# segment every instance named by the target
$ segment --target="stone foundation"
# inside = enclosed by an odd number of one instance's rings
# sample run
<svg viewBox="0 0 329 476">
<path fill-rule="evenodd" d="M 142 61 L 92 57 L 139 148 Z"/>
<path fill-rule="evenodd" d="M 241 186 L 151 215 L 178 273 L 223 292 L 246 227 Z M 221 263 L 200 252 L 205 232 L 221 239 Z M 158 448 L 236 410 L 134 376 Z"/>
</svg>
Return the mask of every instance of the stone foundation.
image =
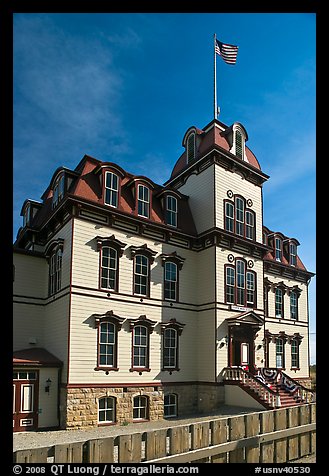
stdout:
<svg viewBox="0 0 329 476">
<path fill-rule="evenodd" d="M 164 418 L 164 395 L 172 393 L 177 394 L 177 412 L 179 417 L 194 414 L 202 414 L 214 412 L 220 405 L 224 403 L 224 387 L 218 385 L 196 384 L 177 385 L 173 384 L 147 387 L 135 387 L 95 388 L 91 387 L 62 389 L 61 400 L 61 428 L 66 429 L 90 428 L 98 426 L 98 399 L 104 397 L 116 397 L 116 421 L 114 424 L 122 425 L 133 422 L 133 398 L 136 396 L 146 396 L 148 399 L 148 416 L 150 421 L 158 420 Z"/>
<path fill-rule="evenodd" d="M 98 420 L 98 399 L 104 397 L 116 397 L 116 424 L 123 424 L 133 422 L 133 398 L 140 395 L 148 397 L 148 412 L 149 420 L 157 420 L 163 418 L 163 392 L 162 387 L 119 387 L 117 388 L 71 388 L 67 390 L 66 399 L 66 408 L 61 412 L 63 416 L 62 421 L 62 427 L 68 429 L 94 427 L 99 425 Z"/>
</svg>

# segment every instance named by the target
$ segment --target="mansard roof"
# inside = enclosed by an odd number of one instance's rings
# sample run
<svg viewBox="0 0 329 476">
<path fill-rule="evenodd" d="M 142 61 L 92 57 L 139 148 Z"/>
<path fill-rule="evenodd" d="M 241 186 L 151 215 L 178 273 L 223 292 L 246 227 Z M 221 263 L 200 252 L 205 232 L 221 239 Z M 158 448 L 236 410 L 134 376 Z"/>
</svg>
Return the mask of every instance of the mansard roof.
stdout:
<svg viewBox="0 0 329 476">
<path fill-rule="evenodd" d="M 202 130 L 197 128 L 194 126 L 190 127 L 186 132 L 183 139 L 182 145 L 186 147 L 186 140 L 190 132 L 195 132 L 199 138 L 197 147 L 195 160 L 197 160 L 215 147 L 220 151 L 231 154 L 230 150 L 231 146 L 229 139 L 230 132 L 232 131 L 234 124 L 237 124 L 245 131 L 246 139 L 247 141 L 248 135 L 241 123 L 235 123 L 230 126 L 228 126 L 217 120 L 213 120 L 206 126 Z M 191 164 L 187 164 L 187 151 L 185 150 L 179 158 L 176 163 L 171 174 L 170 180 L 177 176 L 181 172 Z M 244 165 L 248 165 L 255 169 L 261 171 L 260 165 L 256 157 L 250 149 L 246 145 L 246 161 L 243 161 Z"/>
</svg>

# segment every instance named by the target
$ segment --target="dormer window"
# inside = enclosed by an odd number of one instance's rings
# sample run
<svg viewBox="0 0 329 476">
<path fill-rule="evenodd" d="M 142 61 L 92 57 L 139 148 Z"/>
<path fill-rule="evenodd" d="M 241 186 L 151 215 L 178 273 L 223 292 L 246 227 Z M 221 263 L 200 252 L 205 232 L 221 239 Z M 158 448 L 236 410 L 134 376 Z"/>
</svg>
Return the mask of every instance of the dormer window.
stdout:
<svg viewBox="0 0 329 476">
<path fill-rule="evenodd" d="M 143 185 L 139 184 L 138 185 L 138 194 L 137 203 L 138 211 L 138 215 L 144 217 L 149 218 L 150 214 L 150 192 L 149 188 Z"/>
<path fill-rule="evenodd" d="M 289 246 L 289 257 L 290 265 L 292 266 L 296 266 L 297 262 L 297 247 L 295 243 L 290 243 Z"/>
<path fill-rule="evenodd" d="M 187 164 L 195 158 L 195 134 L 194 132 L 190 134 L 187 140 Z"/>
<path fill-rule="evenodd" d="M 63 199 L 64 193 L 64 174 L 63 174 L 56 180 L 53 190 L 53 192 L 52 207 L 55 208 L 59 202 Z"/>
<path fill-rule="evenodd" d="M 170 195 L 169 194 L 166 198 L 166 223 L 174 227 L 177 227 L 177 199 L 174 197 Z"/>
<path fill-rule="evenodd" d="M 234 154 L 238 158 L 241 160 L 246 160 L 245 147 L 245 143 L 248 139 L 247 133 L 244 127 L 241 123 L 234 123 L 232 127 L 228 129 L 229 139 L 231 147 L 230 152 Z"/>
<path fill-rule="evenodd" d="M 243 141 L 241 132 L 238 130 L 236 130 L 235 133 L 235 154 L 238 158 L 243 159 Z"/>
<path fill-rule="evenodd" d="M 105 176 L 105 190 L 104 203 L 107 205 L 117 208 L 118 206 L 119 184 L 119 178 L 116 174 L 112 173 L 114 172 L 106 171 Z"/>
<path fill-rule="evenodd" d="M 25 209 L 23 217 L 23 225 L 24 227 L 29 225 L 30 224 L 31 214 L 31 207 L 29 203 L 28 203 L 25 208 Z"/>
<path fill-rule="evenodd" d="M 276 261 L 282 261 L 282 244 L 280 239 L 276 237 L 275 240 L 275 257 Z"/>
</svg>

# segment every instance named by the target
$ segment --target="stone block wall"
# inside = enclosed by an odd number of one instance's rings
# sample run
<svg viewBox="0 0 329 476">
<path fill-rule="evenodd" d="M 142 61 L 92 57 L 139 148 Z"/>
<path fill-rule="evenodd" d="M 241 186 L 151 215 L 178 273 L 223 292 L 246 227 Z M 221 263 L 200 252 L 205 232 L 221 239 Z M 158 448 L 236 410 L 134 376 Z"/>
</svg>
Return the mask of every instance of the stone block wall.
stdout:
<svg viewBox="0 0 329 476">
<path fill-rule="evenodd" d="M 163 399 L 163 392 L 162 387 L 128 387 L 106 388 L 99 388 L 90 387 L 86 388 L 71 388 L 67 389 L 66 400 L 66 407 L 62 409 L 62 428 L 72 429 L 92 427 L 98 426 L 98 400 L 103 397 L 116 397 L 116 424 L 123 424 L 133 422 L 133 398 L 140 395 L 148 397 L 148 415 L 150 420 L 155 420 L 162 419 L 164 410 Z"/>
</svg>

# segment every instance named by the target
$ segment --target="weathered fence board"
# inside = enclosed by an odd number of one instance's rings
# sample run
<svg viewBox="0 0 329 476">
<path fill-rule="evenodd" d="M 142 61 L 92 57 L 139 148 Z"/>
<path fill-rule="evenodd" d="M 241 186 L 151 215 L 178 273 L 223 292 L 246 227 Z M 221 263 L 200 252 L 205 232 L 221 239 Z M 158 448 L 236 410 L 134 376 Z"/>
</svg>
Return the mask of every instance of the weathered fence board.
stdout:
<svg viewBox="0 0 329 476">
<path fill-rule="evenodd" d="M 260 430 L 260 423 L 259 414 L 251 414 L 245 416 L 245 421 L 246 437 L 255 436 L 259 434 Z M 254 447 L 246 447 L 245 453 L 246 463 L 258 463 L 260 456 L 260 448 L 258 444 Z"/>
<path fill-rule="evenodd" d="M 283 463 L 287 461 L 287 438 L 280 439 L 282 440 L 277 440 L 274 445 L 275 463 Z M 283 430 L 288 428 L 287 410 L 284 408 L 275 411 L 274 416 L 274 422 L 275 430 Z"/>
<path fill-rule="evenodd" d="M 95 463 L 107 463 L 114 462 L 114 440 L 115 439 L 112 437 L 94 440 L 89 440 L 88 445 L 88 461 L 91 461 Z"/>
<path fill-rule="evenodd" d="M 239 440 L 245 437 L 246 433 L 244 416 L 234 417 L 229 419 L 229 440 L 232 441 Z M 245 462 L 245 450 L 243 447 L 237 449 L 230 452 L 229 457 L 229 462 L 234 463 Z"/>
<path fill-rule="evenodd" d="M 309 434 L 302 434 L 304 435 L 300 435 L 299 448 L 300 446 L 300 457 L 302 457 L 306 455 L 309 455 L 311 450 L 310 444 L 311 440 L 311 435 Z M 299 422 L 301 426 L 302 425 L 307 424 L 311 422 L 311 414 L 309 405 L 304 407 L 300 407 L 300 418 Z"/>
<path fill-rule="evenodd" d="M 81 463 L 83 460 L 83 448 L 84 442 L 79 442 L 77 443 L 66 444 L 56 445 L 55 448 L 55 453 L 54 455 L 56 463 Z"/>
<path fill-rule="evenodd" d="M 140 433 L 126 434 L 74 443 L 16 451 L 14 455 L 14 463 L 45 463 L 52 459 L 54 463 L 137 463 L 141 462 L 174 463 L 206 462 L 217 463 L 236 462 L 259 463 L 285 463 L 306 455 L 315 454 L 316 403 L 298 406 L 212 420 Z"/>
<path fill-rule="evenodd" d="M 119 463 L 134 462 L 141 462 L 142 446 L 142 435 L 139 433 L 135 433 L 130 435 L 121 435 L 119 438 Z"/>
<path fill-rule="evenodd" d="M 156 430 L 152 432 L 146 432 L 146 447 L 145 454 L 146 460 L 150 460 L 158 457 L 162 457 L 166 456 L 167 452 L 167 429 L 159 429 L 161 430 Z"/>
<path fill-rule="evenodd" d="M 196 423 L 192 425 L 191 432 L 191 446 L 192 450 L 207 447 L 209 446 L 209 426 L 210 428 L 209 422 L 205 422 L 203 423 Z M 208 462 L 208 458 L 204 458 L 196 461 L 194 462 L 201 463 Z"/>
<path fill-rule="evenodd" d="M 187 452 L 189 449 L 189 425 L 184 426 L 176 427 L 171 428 L 170 435 L 170 454 L 172 455 Z"/>
<path fill-rule="evenodd" d="M 228 439 L 228 418 L 215 420 L 211 422 L 212 437 L 211 442 L 212 445 L 217 445 L 222 443 L 226 443 Z M 211 457 L 211 463 L 227 463 L 227 454 L 225 453 L 223 454 L 219 454 Z"/>
<path fill-rule="evenodd" d="M 23 450 L 16 452 L 14 460 L 14 462 L 19 463 L 45 463 L 47 462 L 48 452 L 48 448 L 35 448 L 33 449 Z"/>
<path fill-rule="evenodd" d="M 299 455 L 299 440 L 298 436 L 293 436 L 288 438 L 288 460 L 298 459 Z M 299 408 L 297 407 L 290 407 L 292 408 L 288 408 L 288 416 L 289 428 L 296 427 L 299 425 Z"/>
<path fill-rule="evenodd" d="M 266 433 L 274 431 L 274 414 L 272 410 L 267 412 L 261 413 L 261 418 L 260 420 L 261 424 L 261 433 Z M 274 442 L 268 442 L 261 445 L 261 462 L 266 463 L 274 463 Z"/>
</svg>

